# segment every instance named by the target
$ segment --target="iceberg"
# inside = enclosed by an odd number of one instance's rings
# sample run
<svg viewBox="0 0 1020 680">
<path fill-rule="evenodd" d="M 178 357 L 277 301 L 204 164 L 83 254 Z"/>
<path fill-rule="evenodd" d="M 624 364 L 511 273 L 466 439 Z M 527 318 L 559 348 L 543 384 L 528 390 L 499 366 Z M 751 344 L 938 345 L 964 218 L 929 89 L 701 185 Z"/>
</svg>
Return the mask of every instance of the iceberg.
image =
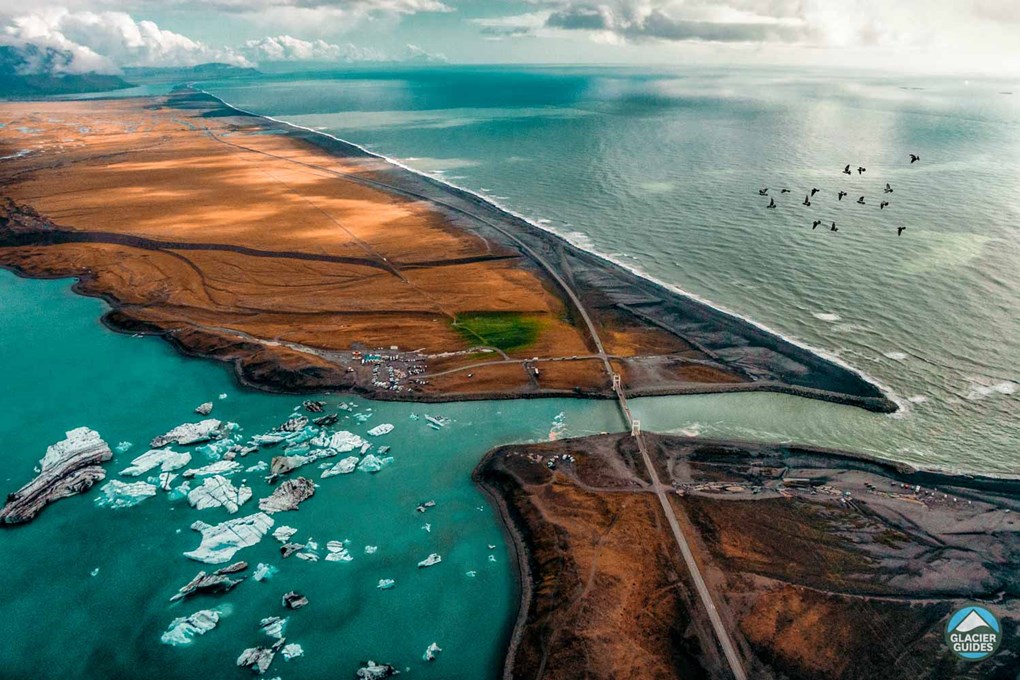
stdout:
<svg viewBox="0 0 1020 680">
<path fill-rule="evenodd" d="M 326 561 L 341 561 L 348 562 L 354 560 L 342 541 L 329 541 L 326 546 L 328 551 L 328 553 L 325 558 Z"/>
<path fill-rule="evenodd" d="M 431 661 L 435 660 L 437 654 L 443 651 L 442 650 L 435 641 L 427 647 L 422 657 L 423 660 L 431 662 Z"/>
<path fill-rule="evenodd" d="M 441 562 L 441 556 L 437 553 L 432 553 L 427 557 L 423 560 L 418 563 L 418 568 L 423 568 L 432 566 Z"/>
<path fill-rule="evenodd" d="M 282 543 L 288 542 L 290 538 L 294 536 L 297 530 L 291 526 L 282 525 L 273 531 L 273 537 Z"/>
<path fill-rule="evenodd" d="M 176 452 L 171 449 L 152 449 L 132 460 L 130 466 L 122 470 L 120 474 L 128 476 L 139 476 L 157 467 L 164 472 L 174 471 L 187 465 L 191 460 L 191 454 L 187 452 Z"/>
<path fill-rule="evenodd" d="M 208 419 L 195 423 L 188 423 L 177 426 L 165 434 L 154 438 L 150 443 L 151 448 L 161 448 L 169 444 L 188 445 L 221 438 L 233 424 L 225 424 L 216 419 Z"/>
<path fill-rule="evenodd" d="M 215 628 L 224 613 L 217 609 L 200 610 L 186 617 L 177 618 L 172 621 L 166 632 L 161 635 L 161 643 L 173 646 L 183 646 L 190 645 L 195 637 L 203 635 Z"/>
<path fill-rule="evenodd" d="M 395 587 L 395 581 L 392 579 L 380 579 L 377 585 L 377 589 L 381 589 L 386 590 L 391 589 Z"/>
<path fill-rule="evenodd" d="M 253 575 L 254 580 L 261 582 L 268 580 L 279 571 L 275 566 L 260 562 L 256 566 Z"/>
<path fill-rule="evenodd" d="M 261 472 L 266 471 L 269 467 L 266 461 L 263 460 L 245 469 L 245 471 L 250 473 Z"/>
<path fill-rule="evenodd" d="M 259 625 L 261 630 L 268 636 L 279 640 L 283 639 L 285 628 L 288 622 L 287 618 L 275 616 L 271 616 L 261 620 Z"/>
<path fill-rule="evenodd" d="M 377 546 L 371 545 L 366 545 L 364 548 L 364 552 L 367 554 L 373 554 L 377 552 L 378 548 Z"/>
<path fill-rule="evenodd" d="M 100 491 L 101 495 L 95 499 L 95 504 L 100 507 L 125 508 L 136 505 L 145 499 L 157 493 L 157 486 L 144 482 L 125 483 L 119 480 L 111 480 L 102 487 Z"/>
<path fill-rule="evenodd" d="M 210 525 L 197 520 L 190 527 L 202 534 L 202 540 L 199 547 L 192 551 L 183 553 L 186 556 L 197 561 L 213 564 L 228 562 L 238 550 L 257 544 L 273 525 L 274 521 L 268 514 L 260 513 L 229 520 L 217 525 Z"/>
<path fill-rule="evenodd" d="M 205 416 L 210 414 L 213 409 L 213 402 L 204 402 L 194 409 L 194 412 L 199 415 Z"/>
<path fill-rule="evenodd" d="M 290 591 L 282 596 L 281 605 L 288 609 L 296 610 L 308 605 L 308 598 L 295 591 Z"/>
<path fill-rule="evenodd" d="M 304 652 L 300 644 L 291 643 L 286 645 L 282 648 L 281 653 L 286 661 L 302 656 L 303 656 Z"/>
<path fill-rule="evenodd" d="M 355 470 L 360 460 L 356 457 L 352 456 L 343 459 L 325 470 L 321 474 L 321 478 L 326 478 L 342 474 L 349 474 Z"/>
<path fill-rule="evenodd" d="M 297 510 L 300 504 L 315 494 L 315 484 L 307 478 L 300 477 L 293 480 L 288 480 L 284 482 L 268 497 L 260 499 L 258 503 L 260 509 L 264 512 L 271 514 L 278 512 Z"/>
<path fill-rule="evenodd" d="M 247 486 L 243 484 L 239 487 L 234 487 L 230 480 L 220 475 L 204 478 L 202 485 L 191 490 L 188 495 L 188 503 L 199 510 L 217 507 L 223 507 L 231 514 L 236 513 L 242 505 L 252 497 L 252 490 Z"/>
<path fill-rule="evenodd" d="M 241 561 L 215 571 L 211 574 L 201 571 L 188 583 L 179 589 L 177 593 L 170 598 L 171 602 L 186 598 L 196 593 L 223 593 L 228 592 L 242 582 L 246 577 L 238 579 L 232 579 L 229 575 L 245 570 L 249 565 L 245 562 Z"/>
<path fill-rule="evenodd" d="M 389 457 L 379 458 L 372 454 L 368 454 L 357 464 L 357 469 L 364 472 L 375 473 L 379 471 L 385 466 L 392 462 L 393 458 Z"/>
<path fill-rule="evenodd" d="M 392 424 L 384 423 L 368 430 L 368 434 L 376 437 L 385 435 L 393 431 L 394 427 Z"/>
<path fill-rule="evenodd" d="M 284 640 L 280 639 L 269 648 L 257 647 L 248 648 L 244 650 L 237 660 L 237 666 L 251 668 L 253 672 L 260 675 L 265 673 L 271 665 L 277 651 L 285 645 Z"/>
<path fill-rule="evenodd" d="M 240 470 L 241 464 L 235 461 L 224 460 L 220 460 L 205 466 L 186 470 L 182 473 L 184 477 L 190 477 L 216 475 L 233 474 Z"/>
<path fill-rule="evenodd" d="M 370 659 L 365 665 L 356 671 L 356 678 L 359 680 L 383 680 L 398 674 L 400 672 L 390 664 L 378 664 Z"/>
<path fill-rule="evenodd" d="M 85 427 L 66 432 L 66 439 L 48 447 L 46 453 L 40 462 L 40 472 L 35 478 L 15 492 L 7 495 L 6 503 L 0 510 L 0 523 L 12 524 L 30 521 L 49 503 L 87 491 L 97 482 L 105 479 L 105 471 L 100 464 L 112 459 L 113 453 L 97 432 Z"/>
<path fill-rule="evenodd" d="M 331 449 L 337 453 L 344 453 L 352 451 L 361 447 L 366 443 L 361 437 L 348 431 L 340 431 L 328 436 L 321 434 L 316 438 L 312 440 L 312 444 L 325 448 Z"/>
<path fill-rule="evenodd" d="M 125 453 L 132 448 L 133 444 L 129 441 L 122 441 L 116 445 L 115 450 L 116 452 L 121 454 Z"/>
<path fill-rule="evenodd" d="M 275 431 L 280 432 L 286 432 L 295 433 L 304 429 L 309 424 L 309 420 L 306 416 L 298 415 L 287 420 L 281 425 L 277 427 Z"/>
</svg>

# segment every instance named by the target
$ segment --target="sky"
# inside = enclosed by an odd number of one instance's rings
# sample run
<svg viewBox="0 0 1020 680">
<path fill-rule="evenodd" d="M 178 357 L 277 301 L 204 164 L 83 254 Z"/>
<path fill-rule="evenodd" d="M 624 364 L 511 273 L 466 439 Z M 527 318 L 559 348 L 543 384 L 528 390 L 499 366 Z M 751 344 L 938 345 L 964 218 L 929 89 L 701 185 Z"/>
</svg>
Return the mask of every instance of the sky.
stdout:
<svg viewBox="0 0 1020 680">
<path fill-rule="evenodd" d="M 190 0 L 0 0 L 0 43 L 25 55 L 20 70 L 116 73 L 129 66 L 184 66 L 217 61 L 248 67 L 278 61 L 358 62 L 395 61 L 464 63 L 794 65 L 904 72 L 921 72 L 1020 77 L 1020 0 Z"/>
</svg>

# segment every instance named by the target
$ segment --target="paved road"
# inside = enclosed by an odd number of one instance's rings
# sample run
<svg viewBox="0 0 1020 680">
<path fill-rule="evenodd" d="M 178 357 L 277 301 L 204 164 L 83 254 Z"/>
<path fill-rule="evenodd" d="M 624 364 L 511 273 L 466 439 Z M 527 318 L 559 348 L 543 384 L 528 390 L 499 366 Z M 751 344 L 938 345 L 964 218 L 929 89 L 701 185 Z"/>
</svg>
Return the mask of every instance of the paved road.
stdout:
<svg viewBox="0 0 1020 680">
<path fill-rule="evenodd" d="M 580 315 L 587 328 L 608 376 L 612 381 L 614 372 L 596 327 L 578 296 L 557 271 L 537 252 L 501 225 L 460 207 L 431 197 L 381 182 L 280 156 L 224 140 L 210 130 L 209 134 L 216 140 L 228 145 L 251 152 L 285 160 L 332 174 L 345 180 L 382 189 L 438 204 L 478 221 L 498 231 L 513 242 L 543 268 L 564 292 Z M 661 484 L 640 431 L 634 437 L 641 453 L 644 464 L 680 551 L 732 672 L 736 680 L 746 680 L 747 677 L 740 659 L 718 612 L 671 504 Z M 628 429 L 633 429 L 633 418 L 621 387 L 615 387 L 615 391 L 620 409 Z"/>
</svg>

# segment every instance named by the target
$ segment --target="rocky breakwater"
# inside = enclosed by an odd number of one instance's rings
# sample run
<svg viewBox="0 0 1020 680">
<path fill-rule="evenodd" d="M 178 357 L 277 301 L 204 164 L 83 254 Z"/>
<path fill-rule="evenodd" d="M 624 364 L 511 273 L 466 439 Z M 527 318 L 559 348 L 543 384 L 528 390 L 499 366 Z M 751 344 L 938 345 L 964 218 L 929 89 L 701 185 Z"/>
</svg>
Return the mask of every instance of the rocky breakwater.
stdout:
<svg viewBox="0 0 1020 680">
<path fill-rule="evenodd" d="M 47 505 L 57 500 L 85 492 L 95 484 L 105 478 L 105 471 L 101 465 L 112 459 L 112 451 L 98 433 L 85 427 L 68 431 L 65 439 L 49 447 L 41 460 L 38 476 L 17 491 L 8 495 L 4 506 L 0 511 L 0 525 L 18 524 L 30 521 Z"/>
</svg>

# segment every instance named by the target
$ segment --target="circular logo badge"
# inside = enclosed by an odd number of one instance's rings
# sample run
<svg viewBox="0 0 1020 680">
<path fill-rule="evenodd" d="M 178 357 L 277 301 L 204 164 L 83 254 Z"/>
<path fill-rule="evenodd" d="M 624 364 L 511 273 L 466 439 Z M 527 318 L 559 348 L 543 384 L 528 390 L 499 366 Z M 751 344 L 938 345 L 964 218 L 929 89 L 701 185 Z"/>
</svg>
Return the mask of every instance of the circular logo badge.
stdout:
<svg viewBox="0 0 1020 680">
<path fill-rule="evenodd" d="M 945 629 L 945 641 L 955 656 L 968 661 L 978 661 L 988 658 L 997 650 L 1001 641 L 1002 631 L 999 621 L 991 612 L 981 606 L 968 606 L 957 610 L 950 618 Z"/>
</svg>

